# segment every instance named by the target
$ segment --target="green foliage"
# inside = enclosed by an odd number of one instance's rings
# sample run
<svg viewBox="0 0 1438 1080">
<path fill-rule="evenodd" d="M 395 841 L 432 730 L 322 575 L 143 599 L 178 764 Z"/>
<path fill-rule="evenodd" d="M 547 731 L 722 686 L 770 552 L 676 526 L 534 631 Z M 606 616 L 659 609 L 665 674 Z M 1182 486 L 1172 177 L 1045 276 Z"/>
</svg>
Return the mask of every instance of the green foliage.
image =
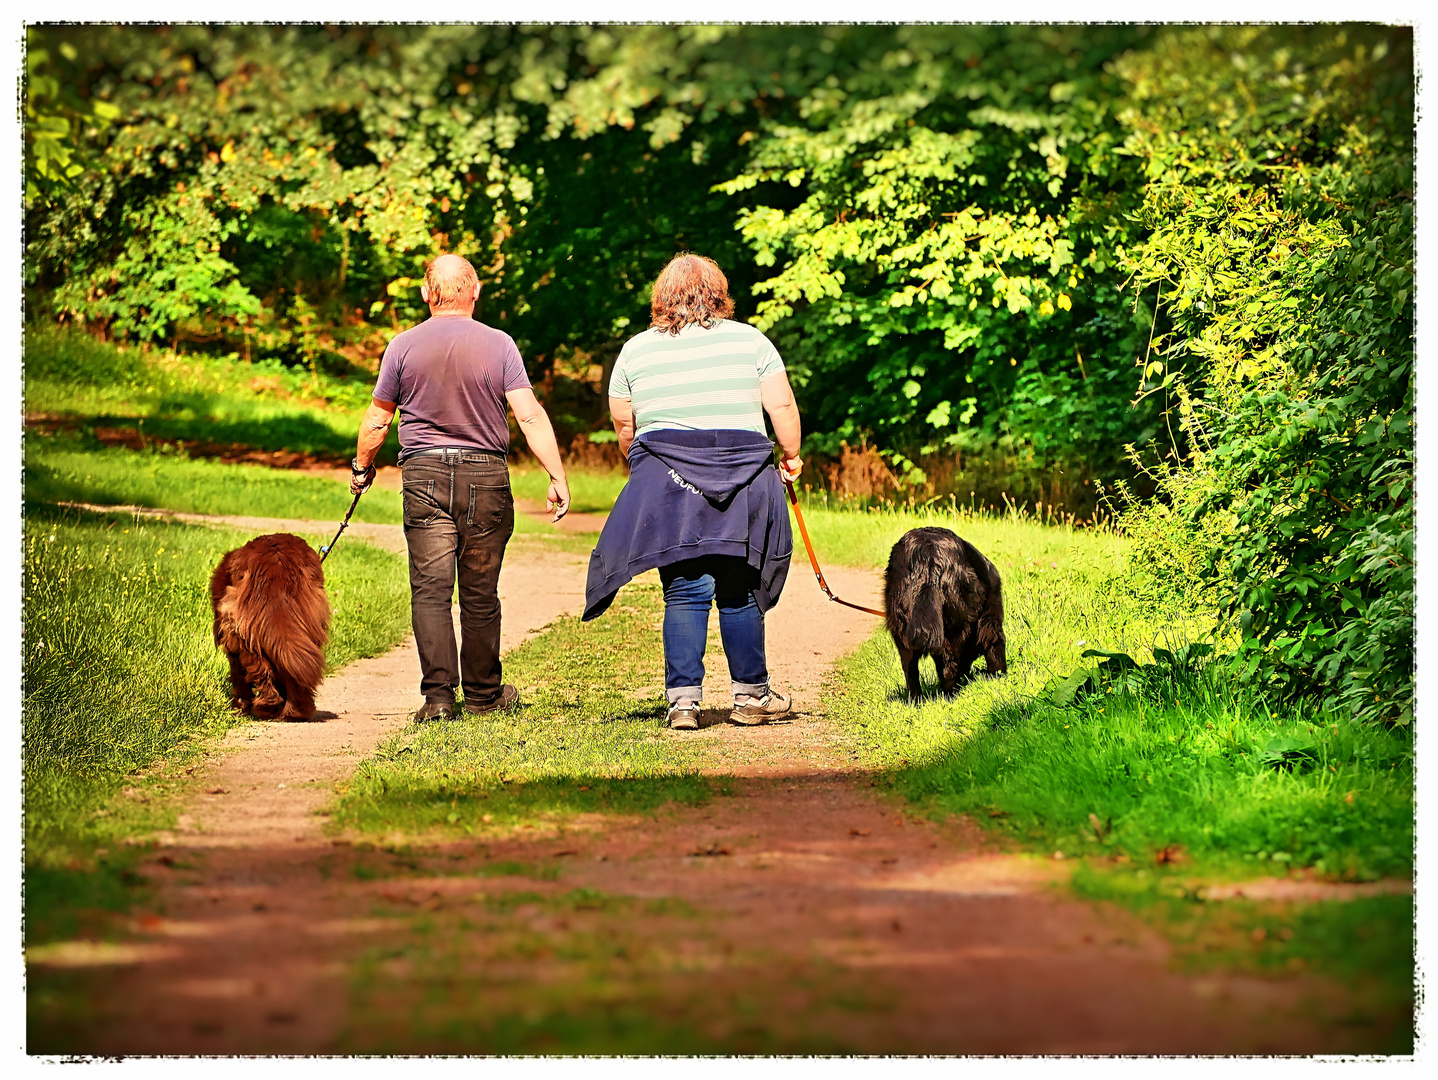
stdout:
<svg viewBox="0 0 1438 1080">
<path fill-rule="evenodd" d="M 1318 27 L 1182 31 L 1115 66 L 1131 88 L 1124 150 L 1143 162 L 1147 180 L 1141 217 L 1150 235 L 1127 254 L 1126 265 L 1139 282 L 1157 283 L 1173 328 L 1157 338 L 1145 376 L 1153 393 L 1183 381 L 1191 388 L 1181 412 L 1192 449 L 1180 481 L 1196 490 L 1183 510 L 1210 549 L 1207 571 L 1243 631 L 1242 672 L 1289 694 L 1321 692 L 1329 703 L 1370 719 L 1411 723 L 1413 699 L 1413 405 L 1412 32 L 1402 28 Z"/>
<path fill-rule="evenodd" d="M 815 83 L 792 111 L 763 123 L 750 163 L 723 191 L 793 186 L 803 197 L 787 208 L 767 202 L 738 215 L 759 266 L 777 266 L 780 272 L 759 284 L 758 325 L 774 329 L 804 390 L 802 404 L 831 444 L 870 431 L 927 453 L 1025 451 L 1032 469 L 1060 462 L 1102 477 L 1120 468 L 1122 443 L 1152 437 L 1153 410 L 1129 411 L 1127 375 L 1142 326 L 1126 308 L 1113 269 L 1135 187 L 1131 166 L 1112 152 L 1123 136 L 1113 116 L 1115 82 L 1104 66 L 1142 34 L 1129 28 L 906 27 L 848 71 Z"/>
</svg>

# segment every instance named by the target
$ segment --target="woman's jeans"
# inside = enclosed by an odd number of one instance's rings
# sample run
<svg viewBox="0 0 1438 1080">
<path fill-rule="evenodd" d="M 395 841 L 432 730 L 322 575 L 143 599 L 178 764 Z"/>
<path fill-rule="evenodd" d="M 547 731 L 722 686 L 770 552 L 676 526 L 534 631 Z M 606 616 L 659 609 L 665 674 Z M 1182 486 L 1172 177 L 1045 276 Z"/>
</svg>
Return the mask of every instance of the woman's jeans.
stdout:
<svg viewBox="0 0 1438 1080">
<path fill-rule="evenodd" d="M 698 703 L 701 699 L 710 605 L 718 602 L 721 639 L 728 662 L 734 695 L 761 697 L 768 693 L 768 674 L 765 653 L 764 620 L 752 594 L 759 575 L 742 557 L 714 555 L 679 562 L 659 568 L 666 606 L 663 627 L 666 696 L 671 704 Z"/>
<path fill-rule="evenodd" d="M 412 622 L 422 670 L 421 691 L 427 703 L 453 706 L 456 685 L 462 685 L 466 707 L 494 705 L 501 692 L 500 632 L 501 614 L 497 586 L 504 550 L 514 528 L 514 508 L 505 456 L 480 451 L 447 450 L 413 455 L 402 464 L 403 519 L 409 559 Z M 451 610 L 457 571 L 462 647 L 457 651 Z"/>
</svg>

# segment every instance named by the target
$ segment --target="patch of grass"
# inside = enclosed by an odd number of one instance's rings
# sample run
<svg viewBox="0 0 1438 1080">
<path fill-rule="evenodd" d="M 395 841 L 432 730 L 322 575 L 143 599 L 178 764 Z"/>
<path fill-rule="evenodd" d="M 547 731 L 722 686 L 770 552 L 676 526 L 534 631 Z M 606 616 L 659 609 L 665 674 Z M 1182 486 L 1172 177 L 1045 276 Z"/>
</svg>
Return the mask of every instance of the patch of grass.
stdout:
<svg viewBox="0 0 1438 1080">
<path fill-rule="evenodd" d="M 267 450 L 278 449 L 344 455 L 352 453 L 360 416 L 369 399 L 374 380 L 317 375 L 273 361 L 248 363 L 235 356 L 224 358 L 185 356 L 102 343 L 81 331 L 42 326 L 25 331 L 24 356 L 26 412 L 113 422 L 143 420 L 146 433 L 161 438 L 179 438 L 241 444 Z"/>
<path fill-rule="evenodd" d="M 884 568 L 893 545 L 909 529 L 933 526 L 947 528 L 973 543 L 1001 572 L 1007 601 L 1011 574 L 1044 575 L 1053 568 L 1065 575 L 1094 574 L 1111 577 L 1120 568 L 1124 547 L 1123 538 L 1109 529 L 1076 529 L 1070 526 L 1048 524 L 1023 511 L 1000 513 L 947 504 L 915 508 L 892 507 L 861 511 L 827 508 L 819 503 L 805 501 L 802 512 L 821 564 Z M 807 559 L 796 530 L 796 564 Z"/>
<path fill-rule="evenodd" d="M 1076 869 L 1071 882 L 1075 894 L 1087 900 L 1114 903 L 1134 913 L 1169 939 L 1177 967 L 1190 973 L 1220 969 L 1272 976 L 1307 971 L 1337 978 L 1353 991 L 1348 1024 L 1389 1029 L 1387 1053 L 1412 1053 L 1415 974 L 1413 896 L 1401 895 L 1310 902 L 1204 901 L 1201 891 L 1187 885 L 1182 870 L 1120 872 L 1085 862 Z"/>
<path fill-rule="evenodd" d="M 396 833 L 402 836 L 470 836 L 588 813 L 644 813 L 669 802 L 695 806 L 727 790 L 720 781 L 698 775 L 699 750 L 664 729 L 663 666 L 659 625 L 664 604 L 657 584 L 631 584 L 605 616 L 587 625 L 567 616 L 511 653 L 505 660 L 504 678 L 520 687 L 523 705 L 515 712 L 411 725 L 382 745 L 373 758 L 361 765 L 333 811 L 331 824 L 370 833 Z"/>
<path fill-rule="evenodd" d="M 969 813 L 1023 846 L 1071 855 L 1102 851 L 1150 864 L 1161 850 L 1220 874 L 1270 873 L 1305 867 L 1347 879 L 1412 873 L 1412 746 L 1403 732 L 1365 726 L 1299 706 L 1277 706 L 1241 687 L 1217 664 L 1155 684 L 1154 692 L 1101 694 L 1060 709 L 1040 693 L 1050 678 L 1073 671 L 1087 647 L 1147 657 L 1155 645 L 1173 648 L 1202 636 L 1213 619 L 1147 603 L 1130 591 L 1124 575 L 1121 540 L 1111 534 L 1046 527 L 1017 517 L 987 518 L 979 514 L 950 525 L 991 556 L 1003 576 L 1009 675 L 1001 681 L 978 677 L 948 701 L 936 696 L 908 705 L 896 650 L 882 629 L 841 667 L 841 682 L 825 706 L 868 763 L 888 769 L 897 791 L 940 812 Z M 876 557 L 875 536 L 913 521 L 912 513 L 829 513 L 852 551 Z M 1277 764 L 1267 749 L 1284 736 L 1308 746 L 1296 762 Z M 920 667 L 932 692 L 938 684 L 927 661 Z"/>
<path fill-rule="evenodd" d="M 324 477 L 254 465 L 236 465 L 188 457 L 181 453 L 159 449 L 147 452 L 86 444 L 82 438 L 69 435 L 41 436 L 31 433 L 25 441 L 25 490 L 27 499 L 49 502 L 74 502 L 98 505 L 130 505 L 195 513 L 262 516 L 340 522 L 353 499 L 346 484 Z M 399 492 L 373 488 L 358 503 L 352 520 L 396 525 L 403 519 Z"/>
<path fill-rule="evenodd" d="M 628 479 L 625 470 L 567 470 L 573 512 L 594 513 L 608 513 Z M 516 498 L 526 498 L 543 503 L 549 482 L 548 474 L 541 468 L 528 464 L 511 466 L 511 487 Z"/>
<path fill-rule="evenodd" d="M 25 844 L 27 904 L 27 940 L 33 943 L 67 931 L 80 908 L 126 903 L 134 884 L 123 880 L 134 862 L 122 853 L 125 839 L 172 823 L 171 795 L 184 786 L 183 767 L 236 720 L 228 706 L 226 661 L 212 643 L 207 580 L 223 553 L 244 542 L 249 534 L 110 515 L 87 514 L 30 504 L 25 525 L 22 747 L 25 782 Z M 357 541 L 338 548 L 325 567 L 334 618 L 328 660 L 332 668 L 388 649 L 409 630 L 408 591 L 400 559 Z M 86 885 L 75 874 L 94 874 Z"/>
<path fill-rule="evenodd" d="M 626 1053 L 719 1054 L 853 1052 L 844 1034 L 852 1017 L 830 999 L 864 977 L 816 958 L 776 957 L 758 949 L 737 948 L 713 929 L 722 912 L 701 920 L 686 902 L 666 897 L 647 902 L 587 888 L 567 889 L 535 887 L 448 897 L 426 913 L 393 915 L 383 946 L 372 946 L 359 963 L 350 987 L 351 1015 L 337 1047 L 348 1053 Z"/>
</svg>

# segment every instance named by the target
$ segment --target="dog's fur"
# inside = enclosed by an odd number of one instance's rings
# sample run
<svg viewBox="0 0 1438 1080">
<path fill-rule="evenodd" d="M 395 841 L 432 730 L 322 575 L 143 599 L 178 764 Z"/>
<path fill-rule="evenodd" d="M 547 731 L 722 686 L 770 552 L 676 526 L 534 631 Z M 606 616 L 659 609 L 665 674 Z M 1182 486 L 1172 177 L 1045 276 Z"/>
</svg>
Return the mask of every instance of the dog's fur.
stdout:
<svg viewBox="0 0 1438 1080">
<path fill-rule="evenodd" d="M 949 530 L 934 526 L 910 530 L 893 547 L 886 571 L 885 586 L 886 623 L 899 652 L 909 698 L 915 700 L 922 694 L 917 664 L 922 655 L 933 656 L 943 693 L 951 694 L 961 680 L 967 680 L 972 664 L 983 655 L 989 676 L 1006 673 L 1006 650 L 1000 577 L 994 565 L 972 545 Z"/>
<path fill-rule="evenodd" d="M 310 719 L 315 713 L 315 692 L 322 680 L 330 617 L 320 557 L 305 541 L 291 533 L 263 534 L 223 557 L 210 582 L 215 644 L 228 653 L 233 705 L 238 712 L 262 719 Z"/>
</svg>

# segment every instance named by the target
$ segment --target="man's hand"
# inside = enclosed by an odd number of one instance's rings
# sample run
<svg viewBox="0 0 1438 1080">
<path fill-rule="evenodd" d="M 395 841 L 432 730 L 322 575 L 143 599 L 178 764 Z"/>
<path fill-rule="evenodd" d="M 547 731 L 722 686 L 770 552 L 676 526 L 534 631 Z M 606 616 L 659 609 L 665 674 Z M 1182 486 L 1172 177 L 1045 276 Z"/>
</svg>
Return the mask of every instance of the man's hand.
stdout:
<svg viewBox="0 0 1438 1080">
<path fill-rule="evenodd" d="M 790 456 L 786 455 L 780 460 L 779 469 L 782 478 L 791 483 L 798 479 L 803 466 L 802 459 L 796 455 Z"/>
<path fill-rule="evenodd" d="M 361 495 L 369 489 L 375 479 L 376 473 L 375 466 L 371 463 L 368 467 L 360 468 L 357 460 L 352 460 L 351 465 L 352 474 L 350 485 L 350 492 L 355 495 Z"/>
<path fill-rule="evenodd" d="M 556 523 L 567 514 L 570 504 L 570 494 L 566 478 L 552 478 L 547 493 L 546 500 L 547 510 L 551 510 L 555 513 L 551 521 Z"/>
</svg>

